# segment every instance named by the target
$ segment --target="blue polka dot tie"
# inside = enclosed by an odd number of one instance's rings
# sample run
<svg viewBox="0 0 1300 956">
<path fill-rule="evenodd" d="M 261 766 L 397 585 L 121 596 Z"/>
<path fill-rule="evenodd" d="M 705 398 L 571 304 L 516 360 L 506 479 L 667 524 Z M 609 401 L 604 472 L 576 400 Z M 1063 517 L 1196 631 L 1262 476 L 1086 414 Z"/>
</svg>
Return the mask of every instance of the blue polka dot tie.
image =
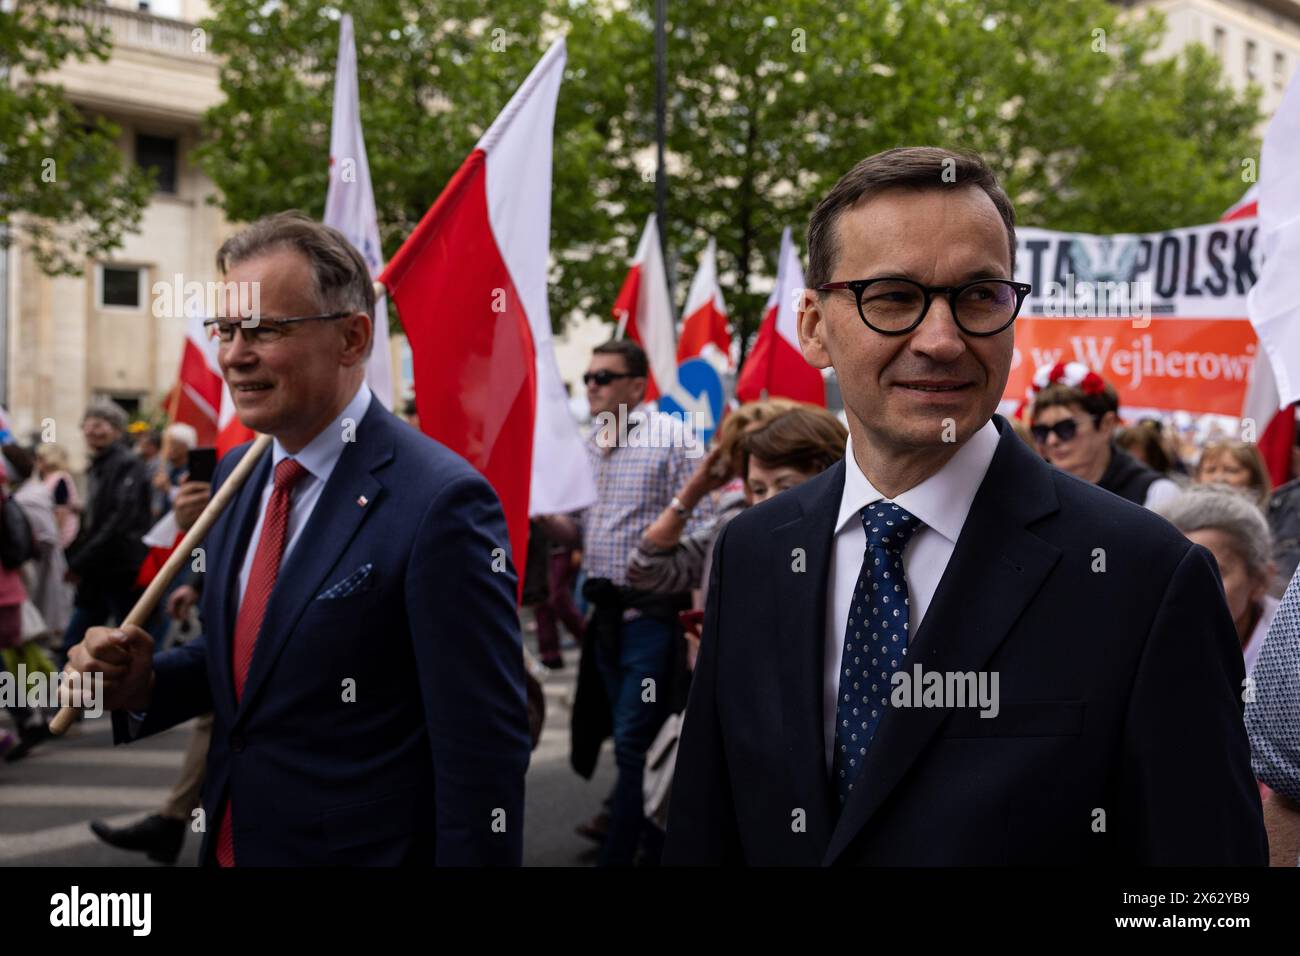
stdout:
<svg viewBox="0 0 1300 956">
<path fill-rule="evenodd" d="M 867 539 L 863 563 L 850 605 L 839 677 L 833 775 L 841 805 L 847 800 L 860 774 L 868 750 L 889 700 L 891 676 L 906 664 L 909 620 L 909 595 L 901 558 L 906 543 L 922 525 L 916 517 L 892 502 L 880 501 L 867 505 L 860 513 Z"/>
</svg>

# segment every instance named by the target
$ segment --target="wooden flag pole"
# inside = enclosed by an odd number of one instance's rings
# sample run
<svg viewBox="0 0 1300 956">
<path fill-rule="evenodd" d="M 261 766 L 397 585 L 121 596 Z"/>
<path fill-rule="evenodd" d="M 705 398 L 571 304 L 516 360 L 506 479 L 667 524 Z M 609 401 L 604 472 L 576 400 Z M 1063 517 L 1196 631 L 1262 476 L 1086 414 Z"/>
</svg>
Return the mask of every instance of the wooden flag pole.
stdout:
<svg viewBox="0 0 1300 956">
<path fill-rule="evenodd" d="M 252 445 L 203 510 L 123 621 L 120 626 L 131 625 L 143 628 L 151 617 L 162 597 L 183 566 L 190 558 L 192 550 L 197 547 L 237 493 L 271 443 L 271 436 L 262 434 L 255 439 Z M 76 707 L 63 706 L 48 727 L 54 735 L 62 735 L 76 718 Z"/>
</svg>

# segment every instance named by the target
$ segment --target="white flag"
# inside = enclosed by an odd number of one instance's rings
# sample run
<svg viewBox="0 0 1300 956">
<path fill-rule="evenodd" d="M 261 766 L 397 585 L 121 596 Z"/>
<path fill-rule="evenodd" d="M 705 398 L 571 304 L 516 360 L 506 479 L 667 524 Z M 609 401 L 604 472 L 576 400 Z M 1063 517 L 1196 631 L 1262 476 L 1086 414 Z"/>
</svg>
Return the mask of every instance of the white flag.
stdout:
<svg viewBox="0 0 1300 956">
<path fill-rule="evenodd" d="M 366 260 L 372 279 L 379 276 L 384 266 L 374 198 L 360 118 L 355 48 L 351 16 L 346 14 L 341 18 L 339 50 L 336 69 L 330 151 L 329 182 L 323 222 L 341 231 Z M 387 409 L 393 407 L 393 392 L 386 298 L 376 301 L 374 347 L 367 366 L 367 384 Z"/>
</svg>

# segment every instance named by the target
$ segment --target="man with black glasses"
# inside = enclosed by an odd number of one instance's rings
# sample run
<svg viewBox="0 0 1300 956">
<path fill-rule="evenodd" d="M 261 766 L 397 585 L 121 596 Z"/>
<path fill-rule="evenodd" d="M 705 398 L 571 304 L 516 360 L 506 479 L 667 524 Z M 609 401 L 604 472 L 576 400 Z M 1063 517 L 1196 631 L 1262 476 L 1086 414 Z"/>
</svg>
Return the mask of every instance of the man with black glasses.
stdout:
<svg viewBox="0 0 1300 956">
<path fill-rule="evenodd" d="M 668 864 L 937 865 L 994 864 L 1263 864 L 1268 856 L 1242 719 L 1243 663 L 1212 559 L 1159 517 L 1043 463 L 995 412 L 1010 371 L 1016 315 L 1030 287 L 1013 281 L 1016 245 L 1012 204 L 980 158 L 930 147 L 893 150 L 867 158 L 841 179 L 813 213 L 808 232 L 810 268 L 799 318 L 800 345 L 809 364 L 837 370 L 851 436 L 843 462 L 729 523 L 716 543 L 702 643 L 677 759 L 665 857 Z"/>
</svg>

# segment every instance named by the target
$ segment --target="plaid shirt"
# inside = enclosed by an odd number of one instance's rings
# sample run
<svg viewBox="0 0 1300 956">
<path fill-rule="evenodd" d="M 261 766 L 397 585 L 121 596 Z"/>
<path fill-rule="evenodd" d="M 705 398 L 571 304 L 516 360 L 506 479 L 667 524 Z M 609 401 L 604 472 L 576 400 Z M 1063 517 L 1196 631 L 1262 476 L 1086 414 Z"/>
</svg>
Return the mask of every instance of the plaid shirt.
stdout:
<svg viewBox="0 0 1300 956">
<path fill-rule="evenodd" d="M 582 513 L 580 521 L 583 532 L 583 569 L 589 578 L 608 578 L 618 585 L 626 585 L 628 563 L 644 532 L 680 492 L 703 457 L 690 458 L 682 440 L 683 426 L 680 420 L 638 405 L 626 415 L 629 438 L 637 421 L 643 421 L 649 439 L 638 445 L 622 442 L 611 448 L 602 448 L 598 440 L 602 429 L 598 422 L 588 438 L 587 447 L 596 481 L 597 502 Z M 697 505 L 683 533 L 690 534 L 709 524 L 714 517 L 714 507 L 708 496 Z"/>
</svg>

